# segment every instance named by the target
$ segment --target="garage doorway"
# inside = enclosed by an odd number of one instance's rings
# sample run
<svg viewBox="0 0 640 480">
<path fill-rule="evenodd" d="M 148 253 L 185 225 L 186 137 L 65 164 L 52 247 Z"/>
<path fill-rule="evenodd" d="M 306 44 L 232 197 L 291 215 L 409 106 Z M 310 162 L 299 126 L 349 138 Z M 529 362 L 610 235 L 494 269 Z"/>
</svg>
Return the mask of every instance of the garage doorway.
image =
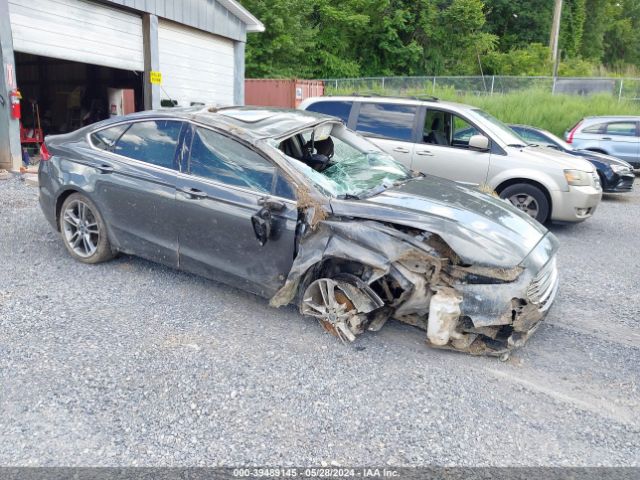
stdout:
<svg viewBox="0 0 640 480">
<path fill-rule="evenodd" d="M 36 141 L 38 129 L 45 135 L 66 133 L 110 117 L 143 110 L 143 73 L 17 52 L 15 56 L 17 83 L 22 95 L 21 144 L 31 158 L 31 163 L 36 160 L 40 144 Z M 27 164 L 27 158 L 23 155 L 23 162 Z"/>
</svg>

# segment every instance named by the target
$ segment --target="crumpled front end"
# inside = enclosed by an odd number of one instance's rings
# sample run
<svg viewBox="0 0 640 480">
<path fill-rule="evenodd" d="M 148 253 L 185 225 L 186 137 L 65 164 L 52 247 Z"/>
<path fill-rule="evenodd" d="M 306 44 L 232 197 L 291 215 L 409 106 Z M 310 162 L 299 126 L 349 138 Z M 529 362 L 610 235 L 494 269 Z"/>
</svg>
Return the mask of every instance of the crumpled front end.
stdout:
<svg viewBox="0 0 640 480">
<path fill-rule="evenodd" d="M 555 255 L 558 245 L 554 235 L 546 235 L 521 264 L 512 268 L 494 268 L 476 265 L 466 265 L 439 235 L 369 220 L 330 218 L 319 222 L 300 239 L 298 253 L 285 283 L 271 300 L 271 306 L 281 306 L 296 301 L 304 314 L 315 316 L 327 330 L 345 341 L 352 341 L 367 330 L 378 331 L 390 317 L 426 331 L 426 344 L 439 348 L 446 348 L 478 355 L 501 355 L 524 344 L 545 316 L 554 299 L 558 284 Z"/>
</svg>

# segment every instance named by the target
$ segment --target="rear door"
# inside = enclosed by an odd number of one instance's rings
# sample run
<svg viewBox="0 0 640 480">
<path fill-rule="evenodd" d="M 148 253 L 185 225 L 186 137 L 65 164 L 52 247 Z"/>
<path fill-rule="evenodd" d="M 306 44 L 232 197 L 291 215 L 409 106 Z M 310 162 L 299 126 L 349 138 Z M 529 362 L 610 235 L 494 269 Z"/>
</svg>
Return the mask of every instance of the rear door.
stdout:
<svg viewBox="0 0 640 480">
<path fill-rule="evenodd" d="M 100 130 L 91 134 L 91 141 L 96 150 L 94 158 L 97 172 L 94 195 L 120 250 L 172 266 L 177 266 L 177 241 L 175 196 L 178 165 L 177 153 L 184 123 L 176 120 L 158 119 L 132 122 Z"/>
<path fill-rule="evenodd" d="M 632 121 L 618 121 L 605 123 L 600 142 L 602 148 L 612 155 L 627 161 L 637 163 L 640 145 L 640 138 L 638 134 L 638 122 Z"/>
<path fill-rule="evenodd" d="M 421 134 L 420 143 L 416 145 L 411 165 L 412 169 L 425 173 L 472 185 L 479 185 L 486 181 L 491 159 L 491 151 L 478 151 L 469 148 L 469 140 L 473 135 L 484 134 L 476 125 L 462 116 L 442 109 L 428 108 L 424 116 L 424 122 L 421 128 Z"/>
<path fill-rule="evenodd" d="M 355 123 L 352 128 L 367 138 L 407 167 L 411 165 L 415 145 L 418 121 L 417 120 L 418 106 L 388 103 L 364 102 L 356 105 L 357 110 Z"/>
<path fill-rule="evenodd" d="M 251 147 L 224 133 L 200 126 L 191 126 L 188 146 L 183 153 L 183 171 L 178 178 L 177 206 L 179 218 L 179 247 L 180 267 L 267 297 L 272 296 L 283 284 L 293 262 L 296 223 L 298 212 L 292 189 L 273 163 Z M 271 210 L 272 220 L 272 236 L 262 247 L 253 230 L 252 219 L 264 206 L 267 200 L 280 207 Z"/>
</svg>

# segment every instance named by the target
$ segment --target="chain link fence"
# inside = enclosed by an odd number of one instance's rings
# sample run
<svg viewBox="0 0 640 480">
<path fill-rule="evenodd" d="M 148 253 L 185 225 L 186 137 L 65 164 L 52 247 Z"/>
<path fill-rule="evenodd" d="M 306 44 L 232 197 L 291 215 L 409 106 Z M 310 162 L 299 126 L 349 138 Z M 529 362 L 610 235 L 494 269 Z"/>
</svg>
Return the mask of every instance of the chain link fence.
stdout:
<svg viewBox="0 0 640 480">
<path fill-rule="evenodd" d="M 458 92 L 479 95 L 494 95 L 535 89 L 560 94 L 584 95 L 601 94 L 608 94 L 619 101 L 626 100 L 640 101 L 640 78 L 549 77 L 541 76 L 535 77 L 513 76 L 427 76 L 422 77 L 374 77 L 331 79 L 324 79 L 326 94 L 335 94 L 366 93 L 409 96 L 430 95 L 436 94 L 439 90 L 448 89 Z"/>
</svg>

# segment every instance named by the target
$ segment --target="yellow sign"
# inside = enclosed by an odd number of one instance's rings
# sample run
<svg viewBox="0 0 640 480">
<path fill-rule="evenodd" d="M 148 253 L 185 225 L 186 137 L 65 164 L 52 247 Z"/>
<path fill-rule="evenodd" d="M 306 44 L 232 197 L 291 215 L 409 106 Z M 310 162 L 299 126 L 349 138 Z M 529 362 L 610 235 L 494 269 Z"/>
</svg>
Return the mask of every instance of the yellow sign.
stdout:
<svg viewBox="0 0 640 480">
<path fill-rule="evenodd" d="M 161 72 L 157 71 L 150 71 L 150 83 L 152 84 L 156 84 L 160 85 L 162 82 L 162 76 Z"/>
</svg>

